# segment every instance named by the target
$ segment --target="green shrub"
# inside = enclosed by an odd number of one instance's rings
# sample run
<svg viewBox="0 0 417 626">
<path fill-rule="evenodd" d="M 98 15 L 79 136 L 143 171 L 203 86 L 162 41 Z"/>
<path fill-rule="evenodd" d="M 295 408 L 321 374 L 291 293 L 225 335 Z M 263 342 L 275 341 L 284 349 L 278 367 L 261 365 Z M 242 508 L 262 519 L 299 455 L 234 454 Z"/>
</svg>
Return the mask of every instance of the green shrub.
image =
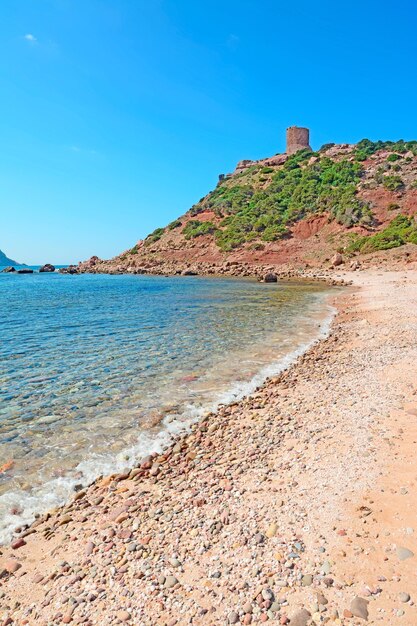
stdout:
<svg viewBox="0 0 417 626">
<path fill-rule="evenodd" d="M 165 231 L 165 228 L 156 228 L 145 240 L 145 245 L 149 245 L 156 242 L 161 238 Z"/>
<path fill-rule="evenodd" d="M 366 253 L 381 250 L 385 250 L 401 246 L 406 243 L 417 243 L 417 225 L 415 221 L 404 215 L 397 215 L 384 230 L 371 236 L 359 237 L 353 239 L 346 249 L 347 253 L 354 252 Z"/>
<path fill-rule="evenodd" d="M 389 203 L 387 207 L 387 210 L 390 211 L 398 210 L 400 207 L 401 206 L 397 203 Z"/>
<path fill-rule="evenodd" d="M 183 229 L 182 232 L 187 240 L 208 234 L 212 234 L 216 231 L 216 227 L 211 221 L 203 222 L 196 220 L 190 220 Z"/>
<path fill-rule="evenodd" d="M 131 248 L 130 253 L 130 254 L 135 255 L 138 253 L 138 248 L 137 244 Z"/>
<path fill-rule="evenodd" d="M 383 178 L 383 186 L 388 190 L 393 191 L 397 191 L 403 188 L 404 187 L 404 183 L 400 176 L 396 175 L 388 175 Z"/>
<path fill-rule="evenodd" d="M 390 162 L 394 162 L 402 158 L 401 156 L 396 153 L 392 153 L 387 157 L 387 161 Z"/>
<path fill-rule="evenodd" d="M 269 166 L 265 166 L 259 171 L 263 174 L 266 174 L 274 172 L 274 168 Z"/>
<path fill-rule="evenodd" d="M 168 229 L 170 230 L 173 230 L 181 226 L 182 224 L 181 220 L 177 219 L 173 221 L 168 225 Z"/>
</svg>

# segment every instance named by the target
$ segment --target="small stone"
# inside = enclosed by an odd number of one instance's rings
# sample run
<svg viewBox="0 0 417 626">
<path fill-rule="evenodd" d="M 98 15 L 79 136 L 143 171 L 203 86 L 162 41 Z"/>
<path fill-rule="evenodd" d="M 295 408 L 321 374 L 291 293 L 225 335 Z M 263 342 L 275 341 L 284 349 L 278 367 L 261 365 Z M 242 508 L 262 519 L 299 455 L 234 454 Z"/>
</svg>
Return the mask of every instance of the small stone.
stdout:
<svg viewBox="0 0 417 626">
<path fill-rule="evenodd" d="M 172 566 L 176 568 L 181 567 L 182 564 L 181 563 L 177 558 L 174 557 L 169 560 L 171 561 L 169 561 Z"/>
<path fill-rule="evenodd" d="M 296 612 L 290 620 L 290 626 L 307 626 L 311 617 L 311 616 L 310 612 L 305 609 L 302 609 Z"/>
<path fill-rule="evenodd" d="M 399 600 L 404 603 L 408 602 L 410 600 L 410 596 L 408 593 L 404 592 L 400 592 L 398 596 Z"/>
<path fill-rule="evenodd" d="M 95 547 L 95 544 L 91 541 L 86 544 L 85 553 L 86 557 L 87 556 L 91 555 Z"/>
<path fill-rule="evenodd" d="M 396 550 L 397 556 L 400 561 L 401 561 L 405 560 L 414 556 L 414 553 L 410 550 L 404 547 L 399 546 Z"/>
<path fill-rule="evenodd" d="M 368 606 L 369 602 L 363 598 L 356 596 L 352 601 L 350 606 L 350 610 L 353 616 L 366 620 L 368 619 Z"/>
<path fill-rule="evenodd" d="M 271 538 L 275 536 L 277 532 L 278 528 L 277 524 L 274 522 L 272 523 L 271 523 L 266 532 L 267 533 L 265 533 L 268 538 Z"/>
<path fill-rule="evenodd" d="M 311 574 L 307 574 L 303 576 L 301 580 L 301 585 L 304 586 L 308 586 L 312 585 L 313 581 L 313 577 Z"/>
<path fill-rule="evenodd" d="M 323 594 L 319 593 L 317 593 L 317 601 L 319 605 L 326 605 L 328 604 L 328 600 Z"/>
<path fill-rule="evenodd" d="M 263 589 L 261 593 L 262 596 L 264 600 L 269 601 L 273 601 L 274 599 L 274 594 L 271 589 Z"/>
<path fill-rule="evenodd" d="M 11 548 L 15 550 L 27 544 L 23 538 L 18 538 L 11 543 Z"/>
<path fill-rule="evenodd" d="M 256 533 L 253 538 L 255 543 L 258 544 L 259 544 L 263 543 L 265 538 L 263 534 L 261 533 Z"/>
<path fill-rule="evenodd" d="M 175 586 L 178 582 L 177 578 L 174 576 L 171 575 L 167 576 L 165 581 L 164 586 L 167 589 L 169 589 Z"/>
<path fill-rule="evenodd" d="M 14 559 L 7 560 L 4 566 L 7 572 L 10 573 L 14 573 L 19 570 L 22 566 L 18 561 Z"/>
<path fill-rule="evenodd" d="M 239 615 L 237 612 L 233 611 L 229 614 L 228 619 L 228 623 L 231 624 L 235 624 L 239 622 Z"/>
<path fill-rule="evenodd" d="M 117 617 L 120 621 L 125 622 L 131 619 L 131 615 L 128 611 L 122 610 L 117 613 Z"/>
</svg>

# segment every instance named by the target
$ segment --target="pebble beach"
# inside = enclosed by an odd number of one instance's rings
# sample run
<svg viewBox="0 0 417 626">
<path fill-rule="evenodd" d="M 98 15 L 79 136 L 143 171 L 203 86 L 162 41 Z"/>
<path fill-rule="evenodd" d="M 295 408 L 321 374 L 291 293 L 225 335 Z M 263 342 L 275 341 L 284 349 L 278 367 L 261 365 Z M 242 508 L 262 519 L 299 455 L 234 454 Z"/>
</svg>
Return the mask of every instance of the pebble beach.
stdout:
<svg viewBox="0 0 417 626">
<path fill-rule="evenodd" d="M 417 624 L 417 527 L 415 517 L 417 502 L 415 458 L 417 435 L 417 270 L 387 271 L 373 269 L 357 272 L 339 272 L 335 278 L 353 284 L 334 298 L 338 312 L 329 337 L 317 343 L 290 368 L 258 389 L 254 394 L 205 417 L 160 455 L 152 455 L 125 473 L 100 478 L 89 487 L 76 493 L 69 504 L 38 518 L 29 528 L 18 529 L 11 545 L 0 547 L 0 624 L 52 626 L 58 624 L 161 626 L 270 623 L 303 626 L 323 624 Z"/>
</svg>

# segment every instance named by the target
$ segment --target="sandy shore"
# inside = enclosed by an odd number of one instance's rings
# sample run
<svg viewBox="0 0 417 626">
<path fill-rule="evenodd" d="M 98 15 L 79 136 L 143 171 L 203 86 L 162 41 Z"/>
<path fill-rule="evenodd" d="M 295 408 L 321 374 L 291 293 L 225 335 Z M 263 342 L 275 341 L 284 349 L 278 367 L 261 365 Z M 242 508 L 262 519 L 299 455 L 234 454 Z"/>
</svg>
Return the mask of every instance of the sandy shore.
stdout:
<svg viewBox="0 0 417 626">
<path fill-rule="evenodd" d="M 373 271 L 340 274 L 355 285 L 337 298 L 338 315 L 331 336 L 302 357 L 290 370 L 270 381 L 251 397 L 208 417 L 161 456 L 148 460 L 128 474 L 105 478 L 75 496 L 73 503 L 40 519 L 8 548 L 0 549 L 0 624 L 60 624 L 205 625 L 266 622 L 304 626 L 310 624 L 417 624 L 417 463 L 417 270 L 390 272 Z"/>
</svg>

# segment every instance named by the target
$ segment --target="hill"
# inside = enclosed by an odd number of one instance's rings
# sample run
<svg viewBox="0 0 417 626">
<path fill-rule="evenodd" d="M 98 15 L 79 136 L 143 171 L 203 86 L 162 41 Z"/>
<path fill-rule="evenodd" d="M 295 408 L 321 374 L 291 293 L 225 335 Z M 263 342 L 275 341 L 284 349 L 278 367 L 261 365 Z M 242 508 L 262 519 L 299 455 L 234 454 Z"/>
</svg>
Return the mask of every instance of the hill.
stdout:
<svg viewBox="0 0 417 626">
<path fill-rule="evenodd" d="M 234 267 L 233 273 L 251 273 L 256 266 L 293 267 L 327 267 L 335 253 L 343 253 L 343 259 L 395 248 L 407 243 L 417 245 L 417 141 L 375 142 L 365 139 L 357 144 L 325 145 L 315 152 L 305 148 L 291 155 L 282 154 L 257 161 L 241 161 L 232 174 L 221 176 L 215 189 L 202 198 L 186 213 L 166 226 L 158 228 L 145 239 L 113 259 L 103 262 L 95 256 L 78 267 L 80 271 L 106 272 L 169 273 L 185 272 L 220 273 Z"/>
<path fill-rule="evenodd" d="M 21 264 L 11 259 L 5 255 L 5 253 L 0 250 L 0 266 L 17 266 L 21 265 Z"/>
</svg>

